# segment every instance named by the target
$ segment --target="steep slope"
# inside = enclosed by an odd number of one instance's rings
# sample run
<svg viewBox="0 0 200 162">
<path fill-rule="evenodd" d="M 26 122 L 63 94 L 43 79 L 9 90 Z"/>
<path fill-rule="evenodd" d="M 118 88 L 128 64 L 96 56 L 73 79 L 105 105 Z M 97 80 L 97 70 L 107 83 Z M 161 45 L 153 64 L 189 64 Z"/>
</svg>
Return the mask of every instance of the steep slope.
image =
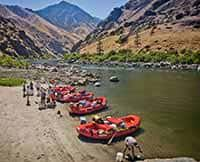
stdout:
<svg viewBox="0 0 200 162">
<path fill-rule="evenodd" d="M 57 26 L 60 27 L 69 32 L 73 32 L 79 35 L 83 38 L 96 28 L 97 23 L 98 24 L 100 20 L 97 18 L 93 17 L 83 10 L 81 9 L 77 6 L 71 4 L 64 1 L 61 2 L 55 5 L 50 6 L 40 10 L 36 11 L 36 13 L 48 21 Z"/>
<path fill-rule="evenodd" d="M 16 57 L 22 56 L 26 58 L 31 57 L 37 58 L 41 56 L 42 56 L 42 51 L 37 47 L 32 39 L 28 36 L 27 36 L 25 32 L 16 27 L 14 22 L 9 19 L 4 18 L 0 16 L 0 51 L 2 52 L 10 55 Z"/>
<path fill-rule="evenodd" d="M 12 21 L 18 29 L 22 30 L 33 40 L 35 45 L 39 48 L 40 48 L 43 54 L 47 54 L 54 55 L 54 56 L 63 54 L 70 51 L 71 47 L 79 40 L 80 40 L 80 38 L 77 34 L 67 32 L 53 25 L 29 10 L 22 8 L 18 6 L 6 6 L 0 5 L 0 16 L 1 16 L 8 19 Z"/>
<path fill-rule="evenodd" d="M 165 50 L 174 49 L 178 50 L 186 48 L 195 49 L 200 49 L 200 30 L 200 0 L 134 0 L 130 0 L 123 6 L 119 8 L 115 8 L 107 18 L 98 25 L 97 29 L 86 38 L 84 42 L 79 42 L 79 45 L 74 47 L 74 49 L 79 50 L 83 53 L 91 53 L 95 52 L 96 46 L 96 41 L 101 39 L 105 51 L 116 50 L 127 48 L 134 50 L 140 50 L 146 48 L 149 50 Z M 134 44 L 135 34 L 139 33 L 141 43 L 139 47 Z M 159 40 L 162 38 L 164 40 Z"/>
</svg>

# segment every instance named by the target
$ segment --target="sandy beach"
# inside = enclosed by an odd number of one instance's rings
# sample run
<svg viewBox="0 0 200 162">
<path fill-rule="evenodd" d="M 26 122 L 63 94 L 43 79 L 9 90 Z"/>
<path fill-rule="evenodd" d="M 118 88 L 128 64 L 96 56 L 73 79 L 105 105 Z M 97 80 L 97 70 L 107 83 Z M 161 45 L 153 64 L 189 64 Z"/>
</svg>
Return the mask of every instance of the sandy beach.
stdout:
<svg viewBox="0 0 200 162">
<path fill-rule="evenodd" d="M 66 105 L 58 105 L 56 109 L 53 110 L 51 109 L 40 111 L 38 109 L 38 105 L 34 102 L 40 99 L 33 97 L 31 99 L 31 106 L 29 107 L 26 106 L 26 99 L 22 97 L 21 87 L 7 88 L 9 87 L 0 87 L 0 130 L 0 161 L 5 162 L 32 162 L 36 161 L 43 162 L 83 162 L 81 161 L 88 162 L 92 161 L 99 162 L 106 161 L 108 162 L 114 159 L 113 155 L 115 155 L 113 147 L 101 144 L 93 143 L 89 143 L 89 144 L 78 139 L 77 134 L 74 128 L 79 123 L 78 119 L 70 117 L 67 110 Z M 60 109 L 64 117 L 59 118 L 56 113 Z"/>
</svg>

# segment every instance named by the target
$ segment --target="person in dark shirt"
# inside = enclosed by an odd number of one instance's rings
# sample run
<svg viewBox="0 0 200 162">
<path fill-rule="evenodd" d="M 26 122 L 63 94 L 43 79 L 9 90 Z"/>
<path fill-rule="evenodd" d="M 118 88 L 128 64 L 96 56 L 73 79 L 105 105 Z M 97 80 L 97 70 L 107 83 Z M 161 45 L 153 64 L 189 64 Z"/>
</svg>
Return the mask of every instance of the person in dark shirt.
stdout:
<svg viewBox="0 0 200 162">
<path fill-rule="evenodd" d="M 23 96 L 25 99 L 26 95 L 26 84 L 24 82 L 23 87 Z"/>
</svg>

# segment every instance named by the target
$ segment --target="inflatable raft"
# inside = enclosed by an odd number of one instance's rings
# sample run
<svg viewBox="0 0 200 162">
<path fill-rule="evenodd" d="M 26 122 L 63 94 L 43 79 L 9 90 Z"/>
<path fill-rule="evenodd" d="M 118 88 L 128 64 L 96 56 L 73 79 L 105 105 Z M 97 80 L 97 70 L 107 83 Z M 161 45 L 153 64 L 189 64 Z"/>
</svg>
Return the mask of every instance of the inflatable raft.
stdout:
<svg viewBox="0 0 200 162">
<path fill-rule="evenodd" d="M 97 123 L 97 121 L 90 122 L 82 125 L 79 125 L 76 129 L 79 135 L 87 138 L 101 140 L 108 140 L 114 137 L 116 138 L 119 137 L 129 135 L 133 133 L 139 128 L 141 123 L 141 119 L 139 116 L 133 115 L 128 115 L 128 116 L 117 118 L 111 117 L 107 117 L 106 120 L 104 120 L 100 119 Z"/>
<path fill-rule="evenodd" d="M 90 114 L 94 112 L 102 110 L 106 108 L 107 108 L 107 101 L 105 97 L 97 97 L 97 98 L 90 100 L 82 100 L 75 104 L 71 104 L 70 107 L 70 114 L 75 115 L 83 115 Z"/>
<path fill-rule="evenodd" d="M 60 97 L 59 101 L 67 103 L 74 102 L 78 102 L 82 100 L 92 100 L 94 95 L 92 92 L 81 91 L 77 93 L 72 93 L 65 95 L 61 98 Z"/>
<path fill-rule="evenodd" d="M 76 88 L 72 86 L 68 85 L 66 86 L 57 86 L 54 88 L 52 88 L 53 91 L 59 94 L 65 95 L 66 94 L 70 93 L 75 92 Z"/>
</svg>

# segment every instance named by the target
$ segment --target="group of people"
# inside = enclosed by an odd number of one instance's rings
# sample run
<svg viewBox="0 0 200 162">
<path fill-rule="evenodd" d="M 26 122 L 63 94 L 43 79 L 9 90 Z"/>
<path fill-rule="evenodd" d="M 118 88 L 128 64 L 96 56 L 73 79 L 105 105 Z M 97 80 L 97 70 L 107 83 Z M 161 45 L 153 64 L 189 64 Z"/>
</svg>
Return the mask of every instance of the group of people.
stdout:
<svg viewBox="0 0 200 162">
<path fill-rule="evenodd" d="M 50 86 L 46 89 L 43 87 L 42 87 L 40 82 L 38 81 L 35 82 L 36 96 L 39 97 L 40 97 L 39 109 L 46 109 L 44 108 L 48 107 L 52 108 L 56 106 L 56 102 L 54 93 L 51 86 Z M 26 105 L 28 106 L 32 105 L 30 103 L 30 96 L 34 96 L 34 85 L 32 81 L 28 84 L 23 84 L 23 95 L 24 99 L 25 97 L 27 98 L 27 102 Z"/>
</svg>

